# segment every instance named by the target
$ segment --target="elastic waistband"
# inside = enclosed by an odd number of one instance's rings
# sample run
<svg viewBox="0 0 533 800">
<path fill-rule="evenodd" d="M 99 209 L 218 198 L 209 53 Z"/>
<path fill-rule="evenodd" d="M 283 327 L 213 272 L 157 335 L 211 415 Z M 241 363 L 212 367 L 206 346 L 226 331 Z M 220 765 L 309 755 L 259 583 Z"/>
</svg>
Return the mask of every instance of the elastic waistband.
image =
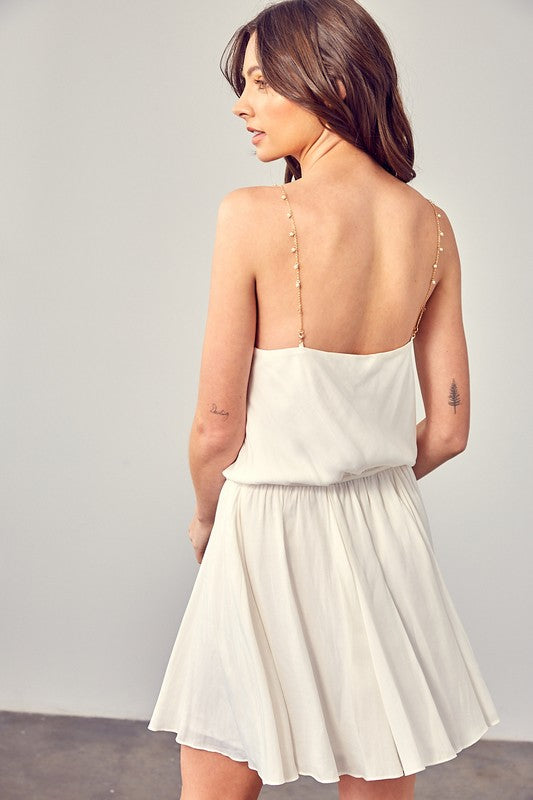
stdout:
<svg viewBox="0 0 533 800">
<path fill-rule="evenodd" d="M 249 486 L 274 486 L 297 487 L 322 488 L 332 487 L 351 482 L 356 482 L 380 473 L 400 471 L 404 473 L 407 471 L 414 475 L 412 471 L 412 465 L 406 464 L 395 465 L 379 466 L 371 468 L 357 475 L 346 473 L 340 480 L 328 483 L 292 482 L 256 481 L 244 481 L 226 477 L 226 480 L 238 485 Z"/>
</svg>

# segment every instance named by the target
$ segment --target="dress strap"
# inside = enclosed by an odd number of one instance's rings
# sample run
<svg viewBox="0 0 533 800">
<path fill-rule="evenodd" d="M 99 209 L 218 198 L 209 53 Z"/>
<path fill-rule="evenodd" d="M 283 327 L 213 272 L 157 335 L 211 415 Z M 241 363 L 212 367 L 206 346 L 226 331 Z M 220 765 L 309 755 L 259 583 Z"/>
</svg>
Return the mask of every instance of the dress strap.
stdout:
<svg viewBox="0 0 533 800">
<path fill-rule="evenodd" d="M 441 238 L 444 234 L 440 227 L 440 223 L 441 213 L 437 211 L 436 207 L 432 201 L 427 198 L 434 211 L 437 229 L 436 255 L 435 255 L 434 261 L 429 286 L 418 316 L 416 323 L 411 335 L 411 340 L 415 338 L 423 314 L 426 308 L 426 305 L 430 295 L 436 283 L 435 275 L 438 265 L 440 253 L 444 250 L 441 243 Z"/>
<path fill-rule="evenodd" d="M 298 332 L 298 347 L 304 347 L 305 332 L 303 328 L 303 317 L 301 295 L 300 267 L 299 262 L 298 241 L 295 223 L 293 214 L 285 188 L 276 184 L 273 185 L 281 190 L 281 197 L 287 204 L 287 216 L 292 222 L 292 227 L 288 234 L 291 240 L 291 247 L 289 252 L 294 255 L 294 262 L 291 267 L 295 270 L 295 285 L 297 289 L 298 303 L 298 309 L 300 321 L 300 326 Z"/>
</svg>

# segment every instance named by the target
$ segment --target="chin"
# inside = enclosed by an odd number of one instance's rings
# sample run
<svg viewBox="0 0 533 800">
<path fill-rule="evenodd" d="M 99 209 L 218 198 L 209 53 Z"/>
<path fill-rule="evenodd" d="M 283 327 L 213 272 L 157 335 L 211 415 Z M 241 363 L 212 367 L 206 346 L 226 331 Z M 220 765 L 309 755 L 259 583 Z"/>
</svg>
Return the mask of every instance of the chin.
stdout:
<svg viewBox="0 0 533 800">
<path fill-rule="evenodd" d="M 253 152 L 257 156 L 259 160 L 266 163 L 277 160 L 284 157 L 284 154 L 279 153 L 275 153 L 264 151 L 259 147 L 256 147 Z"/>
</svg>

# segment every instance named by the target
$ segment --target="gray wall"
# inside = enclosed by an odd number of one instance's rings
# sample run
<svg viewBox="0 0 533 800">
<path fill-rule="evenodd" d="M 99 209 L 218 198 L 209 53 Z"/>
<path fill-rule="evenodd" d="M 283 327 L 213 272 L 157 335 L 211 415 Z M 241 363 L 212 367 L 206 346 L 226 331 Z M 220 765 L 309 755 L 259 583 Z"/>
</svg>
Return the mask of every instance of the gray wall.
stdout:
<svg viewBox="0 0 533 800">
<path fill-rule="evenodd" d="M 264 165 L 255 158 L 247 133 L 230 111 L 233 98 L 218 69 L 219 54 L 235 28 L 264 6 L 243 0 L 199 5 L 166 1 L 3 0 L 0 4 L 0 149 L 1 545 L 0 707 L 12 710 L 148 719 L 198 566 L 185 531 L 195 504 L 186 453 L 195 404 L 216 210 L 223 194 L 238 186 L 282 181 L 284 161 Z M 532 538 L 527 454 L 531 452 L 529 305 L 531 299 L 530 198 L 532 124 L 525 97 L 532 9 L 527 0 L 451 2 L 370 0 L 365 4 L 390 37 L 415 131 L 417 177 L 413 184 L 447 211 L 455 229 L 463 263 L 463 303 L 471 369 L 472 421 L 468 450 L 420 481 L 441 568 L 503 720 L 486 738 L 533 739 L 531 605 Z"/>
</svg>

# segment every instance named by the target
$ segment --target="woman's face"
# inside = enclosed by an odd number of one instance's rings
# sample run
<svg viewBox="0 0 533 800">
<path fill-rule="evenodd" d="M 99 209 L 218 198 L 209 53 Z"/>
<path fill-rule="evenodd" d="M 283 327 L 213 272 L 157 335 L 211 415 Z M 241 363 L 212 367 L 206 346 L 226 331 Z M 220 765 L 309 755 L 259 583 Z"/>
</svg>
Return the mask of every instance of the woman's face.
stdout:
<svg viewBox="0 0 533 800">
<path fill-rule="evenodd" d="M 242 94 L 234 105 L 232 110 L 235 115 L 242 118 L 246 126 L 262 132 L 252 143 L 260 160 L 267 162 L 291 155 L 300 161 L 311 146 L 318 138 L 324 129 L 317 117 L 277 92 L 266 83 L 260 69 L 257 65 L 256 48 L 256 33 L 250 37 L 246 50 L 243 66 L 243 76 L 246 83 Z M 256 136 L 255 132 L 249 134 L 252 138 Z"/>
</svg>

